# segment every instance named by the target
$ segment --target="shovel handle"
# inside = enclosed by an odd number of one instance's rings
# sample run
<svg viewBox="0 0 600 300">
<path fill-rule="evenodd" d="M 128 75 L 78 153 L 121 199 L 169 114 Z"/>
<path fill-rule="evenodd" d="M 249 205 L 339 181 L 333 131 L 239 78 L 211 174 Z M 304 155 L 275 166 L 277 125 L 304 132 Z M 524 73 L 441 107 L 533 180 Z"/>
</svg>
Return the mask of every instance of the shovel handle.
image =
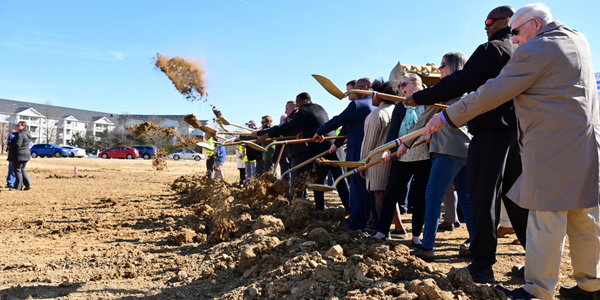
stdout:
<svg viewBox="0 0 600 300">
<path fill-rule="evenodd" d="M 347 94 L 361 94 L 370 96 L 374 97 L 378 97 L 384 99 L 398 102 L 402 102 L 406 100 L 406 98 L 400 96 L 383 93 L 375 92 L 377 91 L 355 90 L 351 90 L 344 93 Z M 433 104 L 431 105 L 425 105 L 425 106 L 437 108 L 441 109 L 445 109 L 449 107 L 447 105 L 439 104 Z"/>
<path fill-rule="evenodd" d="M 304 138 L 306 139 L 287 140 L 283 143 L 288 144 L 292 144 L 310 142 L 315 142 L 318 140 L 311 138 Z M 344 139 L 348 137 L 344 135 L 345 136 L 336 136 L 326 137 L 322 138 L 325 140 L 336 139 Z"/>
</svg>

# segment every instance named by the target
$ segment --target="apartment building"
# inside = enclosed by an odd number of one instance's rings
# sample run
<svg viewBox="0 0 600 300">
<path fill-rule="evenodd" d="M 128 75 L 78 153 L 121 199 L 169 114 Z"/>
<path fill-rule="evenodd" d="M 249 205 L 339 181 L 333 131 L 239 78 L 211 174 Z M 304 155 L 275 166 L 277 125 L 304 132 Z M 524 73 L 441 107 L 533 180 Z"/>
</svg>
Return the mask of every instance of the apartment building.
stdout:
<svg viewBox="0 0 600 300">
<path fill-rule="evenodd" d="M 203 132 L 192 127 L 184 121 L 184 115 L 136 115 L 108 113 L 70 108 L 14 100 L 0 99 L 0 137 L 3 143 L 14 128 L 14 124 L 20 121 L 26 121 L 28 125 L 34 143 L 53 143 L 65 146 L 73 137 L 76 132 L 84 133 L 91 132 L 95 135 L 106 130 L 110 132 L 124 132 L 124 126 L 140 124 L 145 121 L 149 121 L 161 126 L 172 128 L 184 136 L 192 135 L 199 137 L 203 137 Z M 210 120 L 201 120 L 202 124 L 214 127 Z"/>
</svg>

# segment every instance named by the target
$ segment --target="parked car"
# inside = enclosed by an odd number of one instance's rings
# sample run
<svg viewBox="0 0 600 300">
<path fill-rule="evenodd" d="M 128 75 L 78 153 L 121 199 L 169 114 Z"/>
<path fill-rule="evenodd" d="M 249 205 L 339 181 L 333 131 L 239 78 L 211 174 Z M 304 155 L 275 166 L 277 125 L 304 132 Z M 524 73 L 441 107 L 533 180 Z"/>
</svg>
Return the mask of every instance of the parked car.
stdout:
<svg viewBox="0 0 600 300">
<path fill-rule="evenodd" d="M 149 159 L 152 157 L 156 157 L 157 155 L 157 150 L 155 146 L 147 145 L 133 145 L 135 146 L 130 146 L 138 150 L 140 157 L 141 157 L 145 159 Z"/>
<path fill-rule="evenodd" d="M 55 144 L 34 144 L 30 149 L 30 153 L 32 158 L 41 157 L 65 157 L 69 155 L 70 151 L 59 146 Z"/>
<path fill-rule="evenodd" d="M 62 146 L 62 148 L 70 150 L 69 157 L 77 157 L 79 158 L 86 157 L 86 150 L 78 147 L 68 145 L 66 146 Z"/>
<path fill-rule="evenodd" d="M 183 150 L 185 151 L 169 154 L 168 157 L 174 160 L 185 159 L 193 159 L 197 161 L 204 160 L 206 159 L 205 155 L 196 152 L 191 150 Z"/>
<path fill-rule="evenodd" d="M 126 146 L 118 146 L 103 151 L 98 154 L 98 157 L 105 158 L 105 159 L 112 158 L 121 158 L 132 159 L 140 157 L 138 150 L 134 148 Z"/>
</svg>

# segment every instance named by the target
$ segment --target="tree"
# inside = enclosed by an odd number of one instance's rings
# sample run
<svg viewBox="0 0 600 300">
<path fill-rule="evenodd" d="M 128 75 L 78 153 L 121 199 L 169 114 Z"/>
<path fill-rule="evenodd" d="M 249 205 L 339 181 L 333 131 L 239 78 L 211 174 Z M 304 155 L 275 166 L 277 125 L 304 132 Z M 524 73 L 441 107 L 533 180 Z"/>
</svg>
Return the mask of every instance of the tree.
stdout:
<svg viewBox="0 0 600 300">
<path fill-rule="evenodd" d="M 40 125 L 41 125 L 40 140 L 45 140 L 46 143 L 52 143 L 56 141 L 57 133 L 57 126 L 60 119 L 60 109 L 57 108 L 51 105 L 51 101 L 47 100 L 44 108 L 41 112 L 45 117 L 45 119 L 41 120 Z"/>
</svg>

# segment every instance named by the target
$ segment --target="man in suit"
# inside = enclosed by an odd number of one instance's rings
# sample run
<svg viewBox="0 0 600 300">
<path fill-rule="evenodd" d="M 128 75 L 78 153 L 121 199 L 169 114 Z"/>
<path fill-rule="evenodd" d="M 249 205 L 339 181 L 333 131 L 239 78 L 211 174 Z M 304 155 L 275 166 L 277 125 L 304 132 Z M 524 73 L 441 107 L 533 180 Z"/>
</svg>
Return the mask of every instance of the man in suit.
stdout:
<svg viewBox="0 0 600 300">
<path fill-rule="evenodd" d="M 534 296 L 541 299 L 552 299 L 558 279 L 565 234 L 569 235 L 570 249 L 574 278 L 577 283 L 576 287 L 560 287 L 560 295 L 570 298 L 581 295 L 584 299 L 600 299 L 600 268 L 599 257 L 600 241 L 599 176 L 600 162 L 600 113 L 595 79 L 592 67 L 590 49 L 586 38 L 580 33 L 552 19 L 550 11 L 545 5 L 538 3 L 524 6 L 516 12 L 510 21 L 514 43 L 519 45 L 509 61 L 497 78 L 489 80 L 476 91 L 451 106 L 441 114 L 435 115 L 427 125 L 428 133 L 438 130 L 446 124 L 458 126 L 479 115 L 493 109 L 514 98 L 516 115 L 518 120 L 518 135 L 523 171 L 507 195 L 514 202 L 529 210 L 525 267 L 525 287 L 512 291 L 498 287 L 516 299 L 530 299 Z"/>
<path fill-rule="evenodd" d="M 364 123 L 366 118 L 375 108 L 372 104 L 372 96 L 356 95 L 356 100 L 351 101 L 344 111 L 327 122 L 317 129 L 316 133 L 313 137 L 322 141 L 322 137 L 326 134 L 330 133 L 341 126 L 345 126 L 348 138 L 347 139 L 346 161 L 359 161 L 362 143 L 364 135 Z M 354 174 L 351 177 L 349 206 L 350 204 L 350 216 L 345 225 L 352 230 L 364 230 L 367 224 L 369 207 L 369 192 L 367 191 L 365 179 L 358 174 Z M 355 89 L 367 90 L 371 91 L 372 80 L 369 78 L 362 78 L 356 81 Z"/>
<path fill-rule="evenodd" d="M 470 200 L 472 209 L 474 234 L 469 248 L 460 252 L 461 256 L 473 258 L 469 269 L 474 281 L 480 283 L 491 283 L 496 281 L 492 267 L 496 261 L 497 232 L 501 200 L 504 204 L 518 238 L 525 248 L 526 242 L 527 210 L 520 207 L 506 197 L 506 193 L 521 174 L 521 164 L 517 140 L 516 120 L 513 101 L 508 101 L 496 108 L 474 118 L 468 122 L 469 133 L 474 135 L 469 145 L 467 162 Z M 494 9 L 488 14 L 485 24 L 488 41 L 478 47 L 465 64 L 463 70 L 455 72 L 432 87 L 415 93 L 403 102 L 408 105 L 421 105 L 447 101 L 473 91 L 490 79 L 496 77 L 509 60 L 516 46 L 511 43 L 511 35 L 508 23 L 515 10 L 509 6 L 501 6 Z"/>
<path fill-rule="evenodd" d="M 256 142 L 260 143 L 270 137 L 274 137 L 282 135 L 298 127 L 301 129 L 301 135 L 306 136 L 312 136 L 320 126 L 326 123 L 329 119 L 327 113 L 324 108 L 317 104 L 312 102 L 309 94 L 305 92 L 299 94 L 296 98 L 296 105 L 298 108 L 296 115 L 292 120 L 281 125 L 258 138 Z M 328 150 L 332 144 L 332 140 L 328 140 L 324 143 L 308 143 L 308 158 L 313 157 Z M 315 176 L 315 183 L 320 184 L 324 184 L 327 173 L 331 166 L 321 166 L 318 170 Z M 320 191 L 313 191 L 317 210 L 324 210 L 324 193 Z M 332 160 L 337 160 L 337 155 L 329 153 L 324 158 Z M 314 161 L 305 167 L 305 170 L 313 170 Z"/>
</svg>

